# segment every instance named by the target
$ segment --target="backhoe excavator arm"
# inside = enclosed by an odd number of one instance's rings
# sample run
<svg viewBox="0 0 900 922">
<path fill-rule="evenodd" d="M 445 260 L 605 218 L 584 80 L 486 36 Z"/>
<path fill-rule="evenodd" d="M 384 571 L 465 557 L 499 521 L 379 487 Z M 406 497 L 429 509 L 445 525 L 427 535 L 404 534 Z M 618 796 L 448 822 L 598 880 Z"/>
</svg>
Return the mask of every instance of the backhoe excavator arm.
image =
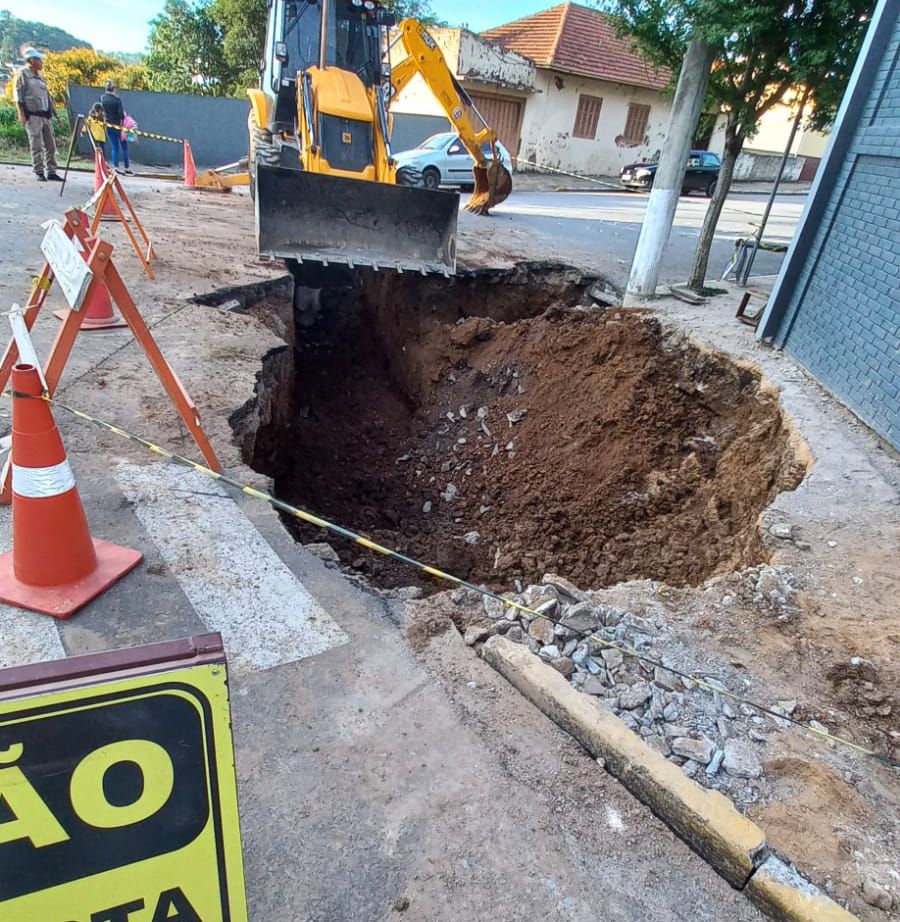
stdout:
<svg viewBox="0 0 900 922">
<path fill-rule="evenodd" d="M 497 136 L 478 111 L 469 95 L 457 80 L 448 66 L 438 45 L 417 19 L 407 18 L 400 23 L 400 40 L 408 56 L 391 70 L 391 78 L 394 90 L 397 94 L 419 73 L 443 109 L 459 135 L 460 140 L 474 159 L 475 192 L 465 208 L 476 213 L 486 215 L 491 207 L 507 198 L 512 188 L 511 177 L 499 158 L 496 146 Z M 490 147 L 493 157 L 486 156 L 484 148 L 487 143 Z"/>
</svg>

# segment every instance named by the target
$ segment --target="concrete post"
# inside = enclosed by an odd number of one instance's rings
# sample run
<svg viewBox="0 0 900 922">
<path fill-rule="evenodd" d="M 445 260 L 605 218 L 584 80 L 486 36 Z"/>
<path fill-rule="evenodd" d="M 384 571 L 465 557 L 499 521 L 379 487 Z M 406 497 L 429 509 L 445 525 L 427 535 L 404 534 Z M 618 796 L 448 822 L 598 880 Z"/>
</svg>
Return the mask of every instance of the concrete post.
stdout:
<svg viewBox="0 0 900 922">
<path fill-rule="evenodd" d="M 703 41 L 692 39 L 687 47 L 674 97 L 664 144 L 633 259 L 627 290 L 629 295 L 640 297 L 651 297 L 655 294 L 661 260 L 671 229 L 686 169 L 686 163 L 701 112 L 714 54 L 713 49 Z"/>
</svg>

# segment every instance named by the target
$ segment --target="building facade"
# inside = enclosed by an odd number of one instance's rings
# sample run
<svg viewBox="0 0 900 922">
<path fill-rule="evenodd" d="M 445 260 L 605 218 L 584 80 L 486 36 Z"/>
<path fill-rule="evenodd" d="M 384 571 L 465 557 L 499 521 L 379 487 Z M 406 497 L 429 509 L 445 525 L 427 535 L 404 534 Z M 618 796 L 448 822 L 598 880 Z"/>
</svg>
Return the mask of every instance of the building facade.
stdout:
<svg viewBox="0 0 900 922">
<path fill-rule="evenodd" d="M 894 447 L 900 450 L 900 0 L 879 0 L 847 91 L 794 238 L 758 328 L 758 335 L 785 349 Z"/>
<path fill-rule="evenodd" d="M 617 175 L 624 165 L 659 155 L 670 111 L 669 96 L 662 92 L 672 80 L 669 70 L 654 68 L 622 38 L 618 36 L 608 18 L 595 10 L 573 3 L 565 3 L 483 33 L 480 37 L 532 60 L 536 66 L 534 92 L 526 101 L 522 124 L 518 169 L 529 169 L 536 165 L 591 175 Z"/>
</svg>

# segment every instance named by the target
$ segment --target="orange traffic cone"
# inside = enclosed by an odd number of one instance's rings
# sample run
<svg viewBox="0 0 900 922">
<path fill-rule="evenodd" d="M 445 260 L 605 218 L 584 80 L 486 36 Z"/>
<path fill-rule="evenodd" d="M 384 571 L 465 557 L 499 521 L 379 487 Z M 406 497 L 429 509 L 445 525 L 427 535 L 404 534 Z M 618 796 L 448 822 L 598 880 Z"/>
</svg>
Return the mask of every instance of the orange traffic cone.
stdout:
<svg viewBox="0 0 900 922">
<path fill-rule="evenodd" d="M 124 327 L 128 324 L 115 314 L 107 285 L 103 279 L 98 279 L 91 288 L 86 304 L 82 306 L 82 321 L 80 329 L 90 331 Z M 58 319 L 65 320 L 69 313 L 69 309 L 65 308 L 53 312 Z M 88 255 L 82 251 L 81 256 L 87 261 Z"/>
<path fill-rule="evenodd" d="M 109 174 L 107 165 L 102 152 L 99 148 L 95 148 L 95 157 L 94 192 L 95 194 L 107 179 Z M 101 216 L 101 220 L 114 220 L 119 218 L 109 195 L 105 199 Z"/>
<path fill-rule="evenodd" d="M 185 139 L 184 142 L 184 188 L 196 188 L 196 169 L 189 141 Z"/>
<path fill-rule="evenodd" d="M 143 556 L 140 552 L 91 538 L 82 503 L 48 402 L 42 399 L 42 383 L 34 365 L 16 365 L 12 371 L 13 413 L 12 472 L 13 549 L 0 557 L 0 602 L 65 619 L 99 595 L 139 564 Z"/>
</svg>

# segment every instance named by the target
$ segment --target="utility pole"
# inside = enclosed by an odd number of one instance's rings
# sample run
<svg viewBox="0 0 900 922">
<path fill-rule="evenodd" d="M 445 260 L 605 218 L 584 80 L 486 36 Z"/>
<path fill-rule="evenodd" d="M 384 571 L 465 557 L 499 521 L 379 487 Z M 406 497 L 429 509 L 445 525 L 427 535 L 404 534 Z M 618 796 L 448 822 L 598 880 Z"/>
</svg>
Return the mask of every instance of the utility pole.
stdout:
<svg viewBox="0 0 900 922">
<path fill-rule="evenodd" d="M 687 160 L 702 108 L 715 51 L 701 39 L 691 39 L 685 53 L 673 102 L 662 153 L 656 172 L 632 263 L 627 289 L 628 294 L 641 297 L 653 297 L 658 281 L 660 263 L 671 229 L 686 169 Z"/>
</svg>

